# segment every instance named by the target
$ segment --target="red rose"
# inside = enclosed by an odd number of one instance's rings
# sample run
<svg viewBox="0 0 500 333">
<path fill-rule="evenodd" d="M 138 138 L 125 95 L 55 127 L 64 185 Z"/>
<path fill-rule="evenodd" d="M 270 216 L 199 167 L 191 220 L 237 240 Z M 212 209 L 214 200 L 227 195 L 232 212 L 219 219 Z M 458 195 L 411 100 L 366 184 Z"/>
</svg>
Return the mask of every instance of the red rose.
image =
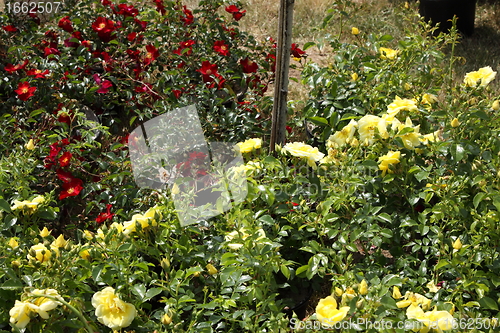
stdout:
<svg viewBox="0 0 500 333">
<path fill-rule="evenodd" d="M 126 17 L 128 16 L 130 17 L 134 17 L 138 15 L 139 13 L 137 9 L 132 5 L 123 4 L 119 4 L 118 7 L 119 9 L 118 14 L 120 14 Z"/>
<path fill-rule="evenodd" d="M 96 219 L 97 224 L 98 223 L 102 223 L 107 220 L 111 220 L 115 214 L 110 212 L 110 210 L 112 206 L 111 204 L 107 204 L 106 207 L 106 212 L 101 212 Z"/>
<path fill-rule="evenodd" d="M 229 56 L 230 53 L 228 45 L 225 44 L 224 41 L 216 41 L 214 44 L 213 48 L 215 52 L 219 53 L 221 55 L 225 56 Z"/>
<path fill-rule="evenodd" d="M 183 6 L 183 12 L 185 16 L 183 17 L 181 17 L 181 21 L 183 21 L 185 26 L 191 25 L 194 21 L 194 17 L 191 10 L 187 9 L 187 7 L 185 6 Z"/>
<path fill-rule="evenodd" d="M 7 64 L 4 68 L 6 72 L 12 73 L 25 68 L 29 61 L 27 59 L 25 60 L 24 60 L 23 64 L 11 65 L 13 64 Z"/>
<path fill-rule="evenodd" d="M 291 55 L 296 58 L 300 58 L 307 53 L 304 52 L 306 51 L 301 50 L 296 43 L 292 43 L 291 48 Z"/>
<path fill-rule="evenodd" d="M 252 61 L 247 58 L 240 60 L 240 63 L 243 68 L 243 72 L 246 73 L 253 73 L 257 72 L 258 67 L 257 63 L 256 63 Z"/>
<path fill-rule="evenodd" d="M 35 94 L 33 93 L 38 89 L 35 87 L 31 87 L 29 83 L 30 82 L 19 82 L 18 87 L 19 88 L 14 91 L 18 94 L 19 100 L 20 98 L 22 101 L 26 101 Z"/>
<path fill-rule="evenodd" d="M 74 31 L 71 20 L 70 21 L 69 16 L 65 16 L 59 20 L 58 26 L 64 30 L 70 33 L 71 33 Z"/>
<path fill-rule="evenodd" d="M 61 200 L 71 196 L 76 196 L 80 193 L 83 188 L 82 184 L 84 184 L 82 180 L 77 178 L 73 178 L 70 182 L 66 183 L 63 183 L 62 188 L 63 186 L 63 191 L 60 193 L 59 198 Z"/>
<path fill-rule="evenodd" d="M 61 167 L 65 167 L 69 165 L 72 157 L 72 154 L 69 152 L 64 152 L 60 158 L 59 159 L 59 164 Z"/>
<path fill-rule="evenodd" d="M 32 76 L 33 76 L 36 78 L 46 78 L 46 76 L 50 73 L 49 70 L 42 71 L 38 69 L 32 69 L 27 71 L 27 75 Z"/>
<path fill-rule="evenodd" d="M 6 25 L 8 26 L 4 26 L 1 28 L 7 32 L 17 32 L 18 30 L 17 28 L 12 25 Z"/>
<path fill-rule="evenodd" d="M 146 47 L 147 53 L 144 60 L 144 65 L 146 66 L 150 64 L 152 62 L 159 57 L 159 53 L 157 49 L 152 45 L 147 45 Z"/>
<path fill-rule="evenodd" d="M 238 21 L 245 15 L 246 11 L 246 10 L 241 11 L 236 5 L 231 5 L 225 8 L 226 12 L 231 13 L 236 21 Z"/>
<path fill-rule="evenodd" d="M 212 64 L 208 61 L 204 61 L 202 62 L 202 66 L 200 69 L 196 70 L 201 73 L 203 77 L 203 81 L 206 82 L 211 82 L 214 80 L 213 77 L 218 75 L 217 69 L 217 65 L 216 64 Z"/>
</svg>

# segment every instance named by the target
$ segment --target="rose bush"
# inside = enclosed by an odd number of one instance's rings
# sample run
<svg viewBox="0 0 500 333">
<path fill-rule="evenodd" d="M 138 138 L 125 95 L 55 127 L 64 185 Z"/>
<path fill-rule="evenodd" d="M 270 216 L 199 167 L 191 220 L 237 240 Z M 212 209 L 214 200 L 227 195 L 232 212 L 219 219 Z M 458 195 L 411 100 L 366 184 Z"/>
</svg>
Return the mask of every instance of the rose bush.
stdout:
<svg viewBox="0 0 500 333">
<path fill-rule="evenodd" d="M 0 62 L 1 153 L 0 162 L 0 294 L 4 302 L 0 309 L 0 330 L 35 332 L 105 332 L 115 330 L 142 332 L 285 332 L 296 325 L 313 332 L 328 324 L 345 332 L 393 332 L 398 323 L 408 323 L 395 331 L 462 331 L 471 326 L 486 333 L 497 328 L 500 264 L 498 260 L 500 194 L 498 180 L 500 162 L 498 93 L 489 88 L 497 70 L 486 65 L 455 82 L 450 77 L 455 59 L 447 59 L 441 48 L 457 41 L 456 32 L 432 37 L 425 24 L 416 25 L 405 40 L 395 41 L 388 35 L 367 34 L 361 29 L 350 29 L 357 42 L 347 43 L 339 37 L 329 37 L 336 61 L 324 67 L 309 61 L 302 70 L 302 80 L 310 89 L 303 112 L 295 112 L 289 126 L 310 122 L 316 126 L 309 142 L 293 136 L 272 155 L 268 155 L 266 131 L 269 127 L 270 103 L 264 92 L 273 79 L 275 55 L 272 40 L 258 42 L 237 27 L 246 12 L 239 2 L 201 1 L 198 8 L 188 8 L 180 2 L 156 0 L 142 5 L 104 0 L 100 3 L 83 1 L 67 7 L 54 22 L 0 15 L 0 47 L 10 51 Z M 208 141 L 234 141 L 246 162 L 232 170 L 246 176 L 247 198 L 209 220 L 181 227 L 171 195 L 180 192 L 179 186 L 163 190 L 142 189 L 135 184 L 126 145 L 138 144 L 126 134 L 146 121 L 181 106 L 195 103 Z M 207 172 L 196 164 L 203 154 L 193 153 L 185 158 L 196 171 Z M 297 59 L 305 55 L 295 42 L 289 53 Z"/>
</svg>

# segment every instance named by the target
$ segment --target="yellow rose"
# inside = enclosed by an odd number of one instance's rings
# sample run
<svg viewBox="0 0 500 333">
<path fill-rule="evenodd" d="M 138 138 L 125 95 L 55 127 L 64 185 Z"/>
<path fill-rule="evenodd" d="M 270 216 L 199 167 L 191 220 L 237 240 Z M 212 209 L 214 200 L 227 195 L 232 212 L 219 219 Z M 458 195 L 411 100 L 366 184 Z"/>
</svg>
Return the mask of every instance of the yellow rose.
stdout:
<svg viewBox="0 0 500 333">
<path fill-rule="evenodd" d="M 352 81 L 354 82 L 358 80 L 359 76 L 357 73 L 352 73 L 351 76 L 351 81 Z"/>
<path fill-rule="evenodd" d="M 388 116 L 389 114 L 388 120 L 392 120 L 399 112 L 404 110 L 409 111 L 416 111 L 418 110 L 416 101 L 414 100 L 407 99 L 403 99 L 398 96 L 396 96 L 392 103 L 388 105 L 387 110 Z"/>
<path fill-rule="evenodd" d="M 331 326 L 335 325 L 335 323 L 339 322 L 345 318 L 350 308 L 347 306 L 337 309 L 337 301 L 331 296 L 329 296 L 320 300 L 316 308 L 316 315 L 317 319 L 323 323 Z"/>
<path fill-rule="evenodd" d="M 209 263 L 209 264 L 206 265 L 206 268 L 209 274 L 212 275 L 217 274 L 218 272 L 218 271 L 213 265 Z"/>
<path fill-rule="evenodd" d="M 44 320 L 50 318 L 47 312 L 56 308 L 56 307 L 62 303 L 56 301 L 51 298 L 43 297 L 32 298 L 32 302 L 30 305 L 31 309 L 35 312 L 39 314 Z M 34 289 L 31 293 L 31 295 L 48 295 L 57 298 L 62 298 L 55 289 L 46 289 L 42 290 L 38 289 Z"/>
<path fill-rule="evenodd" d="M 461 241 L 460 238 L 457 238 L 452 244 L 454 251 L 455 252 L 461 249 L 462 247 L 463 246 Z"/>
<path fill-rule="evenodd" d="M 373 144 L 375 132 L 375 128 L 379 129 L 380 133 L 381 128 L 384 133 L 384 126 L 379 128 L 379 124 L 383 118 L 373 115 L 366 115 L 358 120 L 358 125 L 359 139 L 362 144 L 367 145 Z M 385 123 L 381 124 L 385 126 Z"/>
<path fill-rule="evenodd" d="M 116 295 L 113 287 L 106 287 L 101 291 L 94 294 L 92 298 L 92 304 L 96 309 L 95 314 L 99 321 L 106 326 L 114 330 L 118 330 L 125 327 L 129 326 L 136 316 L 136 310 L 133 304 L 127 303 L 120 299 L 118 295 Z"/>
<path fill-rule="evenodd" d="M 496 111 L 499 111 L 500 109 L 500 102 L 499 100 L 495 100 L 492 104 L 491 108 Z"/>
<path fill-rule="evenodd" d="M 343 290 L 340 288 L 339 287 L 335 287 L 334 292 L 336 296 L 341 297 L 343 294 Z"/>
<path fill-rule="evenodd" d="M 385 176 L 386 172 L 392 173 L 392 171 L 389 167 L 390 165 L 394 165 L 400 163 L 401 152 L 397 151 L 393 152 L 394 151 L 389 151 L 386 155 L 379 157 L 379 168 L 382 172 L 383 170 L 382 176 Z"/>
<path fill-rule="evenodd" d="M 168 325 L 172 322 L 172 318 L 166 313 L 162 316 L 161 320 L 162 324 L 167 325 Z"/>
<path fill-rule="evenodd" d="M 398 299 L 402 298 L 401 292 L 400 291 L 398 287 L 396 286 L 394 286 L 393 289 L 392 296 L 394 299 Z"/>
<path fill-rule="evenodd" d="M 26 149 L 30 150 L 34 150 L 35 148 L 34 142 L 33 139 L 30 139 L 28 143 L 25 146 Z"/>
<path fill-rule="evenodd" d="M 315 169 L 317 168 L 316 163 L 322 159 L 326 155 L 320 152 L 319 152 L 318 148 L 311 146 L 301 142 L 295 142 L 293 143 L 288 143 L 283 147 L 282 151 L 288 152 L 293 156 L 299 157 L 306 158 L 308 165 Z"/>
<path fill-rule="evenodd" d="M 352 27 L 351 32 L 353 35 L 358 35 L 359 33 L 359 29 L 356 27 Z"/>
<path fill-rule="evenodd" d="M 45 227 L 40 231 L 39 235 L 43 238 L 48 237 L 50 235 L 51 231 L 48 230 L 47 227 Z"/>
<path fill-rule="evenodd" d="M 44 244 L 40 243 L 32 246 L 29 252 L 32 254 L 28 254 L 27 257 L 30 260 L 36 260 L 42 263 L 46 263 L 50 260 L 52 253 Z"/>
<path fill-rule="evenodd" d="M 405 123 L 405 125 L 401 124 L 398 129 L 400 129 L 399 130 L 397 137 L 401 138 L 406 149 L 412 150 L 419 146 L 421 142 L 421 136 L 419 132 L 420 125 L 416 126 L 414 126 L 411 120 L 408 116 Z M 406 129 L 407 128 L 412 128 L 413 130 L 412 132 L 408 132 L 404 134 L 399 134 L 399 132 L 400 132 Z"/>
<path fill-rule="evenodd" d="M 16 300 L 13 308 L 9 311 L 10 319 L 10 323 L 14 324 L 19 329 L 24 329 L 28 325 L 32 311 L 29 302 L 23 302 Z"/>
<path fill-rule="evenodd" d="M 79 253 L 80 257 L 87 261 L 91 258 L 90 253 L 88 249 L 84 249 L 86 250 L 83 250 Z"/>
<path fill-rule="evenodd" d="M 326 144 L 328 148 L 336 148 L 344 146 L 347 143 L 351 142 L 354 136 L 358 124 L 353 118 L 350 122 L 339 131 L 330 136 Z"/>
<path fill-rule="evenodd" d="M 57 239 L 51 244 L 52 246 L 58 248 L 62 248 L 66 246 L 68 242 L 69 241 L 65 240 L 63 234 L 59 235 Z"/>
<path fill-rule="evenodd" d="M 398 56 L 399 52 L 399 50 L 394 50 L 389 48 L 381 47 L 380 46 L 379 50 L 382 59 L 394 59 Z"/>
<path fill-rule="evenodd" d="M 428 282 L 426 286 L 429 290 L 431 292 L 435 293 L 439 291 L 440 287 L 436 286 L 434 282 L 435 281 L 431 281 L 429 282 Z"/>
<path fill-rule="evenodd" d="M 460 124 L 459 120 L 456 118 L 454 118 L 451 122 L 451 126 L 454 128 L 458 127 Z"/>
<path fill-rule="evenodd" d="M 258 138 L 253 138 L 255 139 L 249 139 L 243 142 L 236 143 L 241 153 L 248 153 L 256 149 L 257 149 L 261 148 L 262 144 L 262 139 Z"/>
<path fill-rule="evenodd" d="M 8 244 L 12 249 L 14 249 L 18 247 L 19 245 L 16 239 L 14 238 L 10 238 Z"/>
<path fill-rule="evenodd" d="M 408 308 L 406 312 L 408 319 L 415 319 L 423 323 L 426 327 L 425 332 L 429 332 L 429 329 L 434 329 L 440 332 L 447 330 L 451 330 L 454 325 L 454 318 L 449 312 L 445 311 L 437 311 L 436 308 L 431 311 L 425 312 L 416 304 L 411 304 Z"/>
<path fill-rule="evenodd" d="M 366 280 L 364 278 L 360 284 L 359 283 L 358 291 L 360 295 L 364 295 L 368 294 L 368 285 Z"/>
<path fill-rule="evenodd" d="M 492 70 L 493 69 L 489 66 L 481 68 L 478 71 L 470 72 L 465 75 L 464 81 L 465 85 L 471 87 L 475 87 L 479 84 L 484 87 L 490 83 L 495 77 L 496 76 L 496 72 Z"/>
</svg>

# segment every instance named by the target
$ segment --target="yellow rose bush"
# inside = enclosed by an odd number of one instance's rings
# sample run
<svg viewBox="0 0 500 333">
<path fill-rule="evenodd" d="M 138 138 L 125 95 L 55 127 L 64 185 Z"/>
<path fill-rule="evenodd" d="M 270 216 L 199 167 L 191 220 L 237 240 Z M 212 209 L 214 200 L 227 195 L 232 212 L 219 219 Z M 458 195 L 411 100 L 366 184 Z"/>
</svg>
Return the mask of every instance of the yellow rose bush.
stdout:
<svg viewBox="0 0 500 333">
<path fill-rule="evenodd" d="M 277 51 L 274 40 L 255 38 L 238 27 L 252 11 L 239 1 L 202 1 L 196 8 L 183 1 L 82 1 L 38 22 L 37 17 L 0 14 L 1 85 L 0 210 L 0 331 L 65 333 L 124 332 L 316 332 L 324 330 L 343 332 L 465 332 L 469 326 L 480 333 L 497 331 L 500 288 L 500 101 L 497 63 L 475 64 L 456 57 L 461 42 L 456 30 L 439 35 L 416 14 L 416 4 L 391 4 L 380 23 L 359 19 L 364 8 L 349 1 L 337 1 L 315 31 L 321 42 L 293 43 L 290 52 L 303 94 L 288 96 L 284 140 L 271 147 L 272 97 L 266 86 L 275 79 Z M 165 115 L 194 103 L 197 113 L 164 125 Z M 315 47 L 325 53 L 325 67 L 304 52 Z M 393 22 L 404 22 L 405 34 L 392 36 Z M 181 127 L 199 122 L 202 130 L 190 131 Z M 148 169 L 142 176 L 135 173 L 137 162 Z M 216 148 L 219 141 L 229 144 L 224 154 Z M 191 224 L 181 225 L 181 216 L 193 217 Z M 173 198 L 190 198 L 182 206 Z"/>
</svg>

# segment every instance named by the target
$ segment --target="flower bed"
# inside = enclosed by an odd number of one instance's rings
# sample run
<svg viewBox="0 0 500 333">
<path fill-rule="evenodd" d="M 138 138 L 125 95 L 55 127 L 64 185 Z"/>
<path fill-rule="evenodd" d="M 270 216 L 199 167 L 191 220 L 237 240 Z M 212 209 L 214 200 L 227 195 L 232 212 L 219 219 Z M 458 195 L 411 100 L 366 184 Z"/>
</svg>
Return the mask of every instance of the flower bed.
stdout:
<svg viewBox="0 0 500 333">
<path fill-rule="evenodd" d="M 425 23 L 401 41 L 351 28 L 356 44 L 329 37 L 335 61 L 327 67 L 304 61 L 301 81 L 309 87 L 309 97 L 301 114 L 290 120 L 288 142 L 269 155 L 267 147 L 271 100 L 264 93 L 273 79 L 275 53 L 273 40 L 259 42 L 237 28 L 246 13 L 241 4 L 201 0 L 198 9 L 189 9 L 180 2 L 156 1 L 142 6 L 104 0 L 100 3 L 84 0 L 60 15 L 54 24 L 38 22 L 35 16 L 0 17 L 0 51 L 9 50 L 0 63 L 1 154 L 0 169 L 1 272 L 0 277 L 0 331 L 53 332 L 239 332 L 320 331 L 326 329 L 346 332 L 467 331 L 490 332 L 497 328 L 500 264 L 498 260 L 500 195 L 498 179 L 500 162 L 499 124 L 500 96 L 488 87 L 497 74 L 490 66 L 467 74 L 458 85 L 450 80 L 455 58 L 446 68 L 442 48 L 457 41 L 457 32 L 432 38 Z M 208 179 L 203 163 L 209 154 L 188 149 L 173 170 L 161 165 L 163 188 L 143 189 L 136 181 L 129 151 L 142 146 L 138 137 L 128 134 L 170 111 L 195 104 L 206 141 L 234 141 L 245 162 L 225 170 L 246 180 L 245 198 L 229 200 L 230 210 L 218 205 L 216 216 L 183 227 L 173 198 L 184 190 L 185 179 L 196 183 Z M 316 125 L 308 142 L 296 138 L 304 119 Z M 290 55 L 300 61 L 306 53 L 295 43 Z"/>
</svg>

